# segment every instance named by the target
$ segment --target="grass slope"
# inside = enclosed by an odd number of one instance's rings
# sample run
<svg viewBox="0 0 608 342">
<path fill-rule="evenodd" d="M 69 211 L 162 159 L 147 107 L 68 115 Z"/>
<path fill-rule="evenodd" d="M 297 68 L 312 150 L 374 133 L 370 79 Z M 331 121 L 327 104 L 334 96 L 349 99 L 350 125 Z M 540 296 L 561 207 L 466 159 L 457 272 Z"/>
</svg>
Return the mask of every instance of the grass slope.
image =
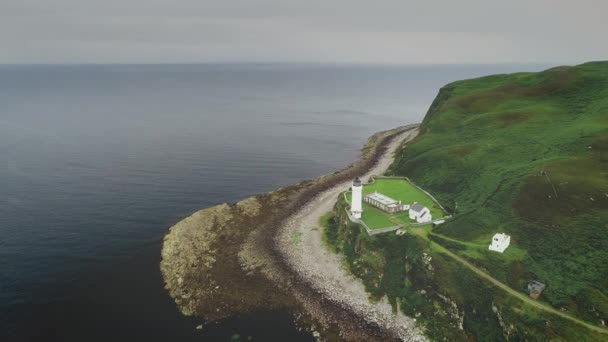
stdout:
<svg viewBox="0 0 608 342">
<path fill-rule="evenodd" d="M 421 132 L 414 142 L 398 152 L 388 174 L 408 177 L 436 197 L 449 212 L 456 212 L 453 219 L 431 230 L 421 228 L 403 236 L 391 234 L 369 237 L 344 217 L 342 199 L 336 206 L 331 232 L 334 250 L 344 254 L 351 272 L 362 278 L 373 299 L 386 295 L 395 308 L 415 317 L 425 326 L 430 337 L 437 340 L 524 340 L 528 341 L 567 340 L 587 341 L 608 340 L 608 335 L 567 319 L 551 310 L 544 310 L 523 300 L 528 282 L 533 279 L 545 282 L 548 286 L 539 301 L 597 328 L 608 322 L 608 62 L 595 62 L 572 67 L 559 67 L 540 72 L 490 76 L 451 83 L 442 88 L 421 125 Z M 495 232 L 506 232 L 512 236 L 510 248 L 503 254 L 488 252 L 486 248 Z"/>
<path fill-rule="evenodd" d="M 542 298 L 554 306 L 566 310 L 595 323 L 608 319 L 608 181 L 608 62 L 594 62 L 572 67 L 559 67 L 542 72 L 492 76 L 452 83 L 442 88 L 424 120 L 419 137 L 399 153 L 391 174 L 408 176 L 435 195 L 443 204 L 457 209 L 456 219 L 438 228 L 442 235 L 466 241 L 473 241 L 503 231 L 512 235 L 512 244 L 526 251 L 528 256 L 522 260 L 510 260 L 506 258 L 478 258 L 470 260 L 490 271 L 495 277 L 518 289 L 523 289 L 530 279 L 539 279 L 547 283 L 548 287 Z"/>
</svg>

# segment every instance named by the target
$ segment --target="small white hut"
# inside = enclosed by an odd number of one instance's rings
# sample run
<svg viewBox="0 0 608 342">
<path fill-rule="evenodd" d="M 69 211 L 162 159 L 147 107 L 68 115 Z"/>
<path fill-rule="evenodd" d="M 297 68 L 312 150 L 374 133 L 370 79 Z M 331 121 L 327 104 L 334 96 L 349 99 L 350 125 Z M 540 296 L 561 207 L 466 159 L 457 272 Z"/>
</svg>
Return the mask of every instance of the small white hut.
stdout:
<svg viewBox="0 0 608 342">
<path fill-rule="evenodd" d="M 493 236 L 491 244 L 489 246 L 489 250 L 494 251 L 501 253 L 503 253 L 509 245 L 510 243 L 510 236 L 506 234 L 502 233 L 498 233 Z"/>
<path fill-rule="evenodd" d="M 430 222 L 432 221 L 432 217 L 429 209 L 426 207 L 420 204 L 415 202 L 409 209 L 409 215 L 410 219 L 414 220 L 419 223 L 423 223 Z"/>
</svg>

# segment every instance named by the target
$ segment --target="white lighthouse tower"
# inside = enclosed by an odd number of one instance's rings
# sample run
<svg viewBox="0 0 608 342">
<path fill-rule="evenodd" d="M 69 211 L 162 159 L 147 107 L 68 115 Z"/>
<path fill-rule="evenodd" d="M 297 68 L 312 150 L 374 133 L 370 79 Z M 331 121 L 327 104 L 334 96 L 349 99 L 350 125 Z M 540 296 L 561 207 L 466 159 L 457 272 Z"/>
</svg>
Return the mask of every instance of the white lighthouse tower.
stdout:
<svg viewBox="0 0 608 342">
<path fill-rule="evenodd" d="M 353 182 L 352 188 L 351 209 L 351 213 L 353 218 L 357 219 L 361 219 L 362 209 L 362 186 L 361 181 L 357 176 Z"/>
</svg>

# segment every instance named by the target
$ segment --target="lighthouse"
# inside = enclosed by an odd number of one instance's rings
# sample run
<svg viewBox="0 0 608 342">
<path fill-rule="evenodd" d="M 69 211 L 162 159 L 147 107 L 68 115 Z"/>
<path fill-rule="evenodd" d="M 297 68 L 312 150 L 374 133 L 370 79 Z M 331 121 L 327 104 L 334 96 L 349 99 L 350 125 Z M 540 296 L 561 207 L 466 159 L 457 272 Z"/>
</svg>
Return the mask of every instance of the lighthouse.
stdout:
<svg viewBox="0 0 608 342">
<path fill-rule="evenodd" d="M 351 210 L 351 214 L 353 218 L 357 219 L 361 219 L 362 209 L 362 186 L 361 181 L 357 176 L 353 182 L 352 189 Z"/>
</svg>

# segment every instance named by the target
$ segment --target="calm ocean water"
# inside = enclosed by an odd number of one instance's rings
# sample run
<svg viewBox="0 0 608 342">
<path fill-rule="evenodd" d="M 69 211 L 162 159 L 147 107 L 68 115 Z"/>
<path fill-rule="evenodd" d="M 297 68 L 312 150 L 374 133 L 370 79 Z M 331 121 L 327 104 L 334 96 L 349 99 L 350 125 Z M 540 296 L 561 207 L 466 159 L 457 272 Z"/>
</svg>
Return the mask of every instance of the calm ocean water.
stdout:
<svg viewBox="0 0 608 342">
<path fill-rule="evenodd" d="M 420 121 L 441 85 L 454 80 L 494 73 L 543 69 L 535 65 L 432 66 L 356 66 L 215 64 L 211 65 L 49 66 L 0 66 L 0 306 L 0 340 L 160 340 L 229 340 L 233 334 L 260 339 L 311 340 L 310 336 L 297 330 L 285 312 L 266 312 L 232 318 L 197 332 L 197 320 L 182 317 L 164 290 L 158 265 L 161 240 L 168 228 L 179 219 L 200 208 L 231 201 L 336 170 L 353 161 L 368 136 L 377 131 Z"/>
</svg>

